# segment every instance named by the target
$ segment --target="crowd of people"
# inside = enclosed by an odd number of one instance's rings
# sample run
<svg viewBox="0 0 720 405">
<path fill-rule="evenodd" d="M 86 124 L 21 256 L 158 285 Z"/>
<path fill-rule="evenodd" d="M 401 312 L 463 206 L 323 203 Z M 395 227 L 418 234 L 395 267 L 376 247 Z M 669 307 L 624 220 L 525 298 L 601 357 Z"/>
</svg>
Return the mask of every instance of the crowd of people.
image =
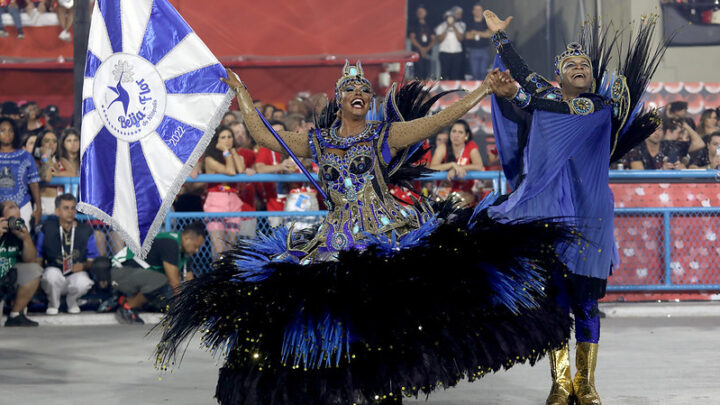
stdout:
<svg viewBox="0 0 720 405">
<path fill-rule="evenodd" d="M 27 21 L 31 25 L 37 25 L 44 14 L 50 13 L 56 16 L 60 31 L 57 37 L 64 41 L 71 41 L 72 37 L 71 30 L 73 25 L 74 13 L 74 4 L 73 0 L 0 0 L 0 38 L 5 38 L 10 36 L 2 22 L 2 14 L 6 13 L 11 16 L 17 35 L 17 39 L 24 39 L 25 37 L 21 13 L 27 13 Z"/>
<path fill-rule="evenodd" d="M 8 100 L 0 105 L 0 240 L 2 298 L 10 305 L 7 326 L 32 326 L 37 324 L 24 315 L 31 300 L 44 302 L 49 316 L 62 311 L 79 313 L 85 293 L 96 294 L 100 311 L 116 310 L 121 320 L 130 323 L 142 323 L 136 311 L 142 307 L 161 308 L 163 298 L 173 292 L 181 280 L 193 277 L 192 266 L 185 265 L 208 239 L 211 254 L 214 259 L 240 238 L 253 238 L 260 229 L 287 223 L 282 216 L 263 218 L 210 218 L 203 222 L 187 224 L 182 232 L 162 234 L 145 261 L 134 258 L 116 234 L 100 221 L 76 221 L 76 197 L 65 193 L 64 188 L 45 185 L 54 177 L 79 176 L 80 133 L 52 105 L 42 108 L 32 101 L 19 104 Z M 650 170 L 720 169 L 720 130 L 717 109 L 705 109 L 696 121 L 687 113 L 687 102 L 676 101 L 663 108 L 663 122 L 656 132 L 614 165 L 613 169 Z M 486 134 L 460 119 L 425 143 L 427 150 L 420 162 L 434 170 L 447 172 L 447 180 L 417 183 L 415 190 L 393 188 L 391 194 L 410 205 L 417 193 L 439 200 L 452 195 L 471 205 L 492 189 L 490 185 L 478 180 L 462 181 L 468 172 L 499 169 L 497 153 L 480 153 Z M 214 183 L 186 182 L 174 205 L 175 212 L 315 211 L 322 207 L 322 197 L 306 183 L 227 182 Z M 228 110 L 192 175 L 207 174 L 227 175 L 264 173 L 285 174 L 301 172 L 288 156 L 255 145 L 239 112 Z M 328 101 L 325 96 L 297 97 L 284 105 L 266 104 L 256 100 L 256 106 L 276 131 L 290 131 L 305 133 L 313 127 L 318 108 Z M 317 173 L 318 167 L 308 160 L 303 162 L 309 171 Z"/>
<path fill-rule="evenodd" d="M 419 60 L 414 63 L 414 76 L 419 79 L 428 79 L 433 77 L 433 48 L 437 47 L 441 78 L 447 80 L 482 80 L 487 73 L 491 63 L 490 39 L 492 34 L 484 20 L 483 14 L 484 8 L 478 3 L 473 6 L 471 16 L 467 19 L 463 20 L 463 9 L 458 6 L 454 6 L 443 13 L 442 22 L 433 28 L 428 22 L 428 11 L 423 5 L 417 6 L 414 18 L 408 25 L 408 38 L 412 50 L 419 54 Z"/>
</svg>

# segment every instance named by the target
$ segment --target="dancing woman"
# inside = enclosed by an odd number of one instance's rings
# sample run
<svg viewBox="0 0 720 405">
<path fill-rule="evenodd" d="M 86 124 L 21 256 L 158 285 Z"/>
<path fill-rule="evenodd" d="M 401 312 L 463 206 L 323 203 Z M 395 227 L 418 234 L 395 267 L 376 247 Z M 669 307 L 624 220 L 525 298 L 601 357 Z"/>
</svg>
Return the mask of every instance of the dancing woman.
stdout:
<svg viewBox="0 0 720 405">
<path fill-rule="evenodd" d="M 561 283 L 570 300 L 559 300 L 559 306 L 574 313 L 575 325 L 577 374 L 571 376 L 568 344 L 549 355 L 553 382 L 547 405 L 569 404 L 574 396 L 578 405 L 599 405 L 601 401 L 594 385 L 600 330 L 598 300 L 604 296 L 607 278 L 619 261 L 613 233 L 613 196 L 608 184 L 608 169 L 610 162 L 618 159 L 653 132 L 659 122 L 656 111 L 643 112 L 640 100 L 667 46 L 652 47 L 654 20 L 644 20 L 624 54 L 617 76 L 605 75 L 613 48 L 622 43 L 620 32 L 612 36 L 588 24 L 580 41 L 569 44 L 566 50 L 555 58 L 555 72 L 559 88 L 529 69 L 517 53 L 504 30 L 512 17 L 502 21 L 489 9 L 484 14 L 499 56 L 499 65 L 510 72 L 489 77 L 489 82 L 495 94 L 492 107 L 494 130 L 504 171 L 515 189 L 504 202 L 489 208 L 488 215 L 499 221 L 514 221 L 545 217 L 571 218 L 582 239 L 576 243 L 561 243 L 557 248 L 564 253 L 564 263 L 571 272 Z"/>
<path fill-rule="evenodd" d="M 335 102 L 331 102 L 308 135 L 273 130 L 253 108 L 251 95 L 232 71 L 226 83 L 235 90 L 248 130 L 257 143 L 281 153 L 286 148 L 297 157 L 311 157 L 319 166 L 320 191 L 327 196 L 328 214 L 316 230 L 296 232 L 282 228 L 252 241 L 243 241 L 214 264 L 212 272 L 187 284 L 171 305 L 163 323 L 157 361 L 162 368 L 172 363 L 182 340 L 200 328 L 206 346 L 225 357 L 215 395 L 222 404 L 341 404 L 400 403 L 400 398 L 451 386 L 464 378 L 472 380 L 519 362 L 533 362 L 568 339 L 571 323 L 568 313 L 557 309 L 551 279 L 553 269 L 561 270 L 551 246 L 568 237 L 565 225 L 541 220 L 507 223 L 494 222 L 486 214 L 487 200 L 475 210 L 454 208 L 451 202 L 432 208 L 425 200 L 406 207 L 388 193 L 388 184 L 403 184 L 424 171 L 412 163 L 425 152 L 416 145 L 459 118 L 489 93 L 484 84 L 435 116 L 424 116 L 442 93 L 432 97 L 419 83 L 410 83 L 397 92 L 393 85 L 381 110 L 373 107 L 374 92 L 359 63 L 354 66 L 346 64 L 335 87 Z"/>
</svg>

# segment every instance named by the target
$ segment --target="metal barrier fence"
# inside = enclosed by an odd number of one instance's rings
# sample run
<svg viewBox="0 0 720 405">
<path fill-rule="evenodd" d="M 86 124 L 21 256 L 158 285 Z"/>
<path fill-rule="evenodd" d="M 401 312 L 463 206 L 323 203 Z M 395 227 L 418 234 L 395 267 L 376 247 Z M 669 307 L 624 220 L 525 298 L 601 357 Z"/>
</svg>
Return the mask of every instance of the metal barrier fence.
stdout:
<svg viewBox="0 0 720 405">
<path fill-rule="evenodd" d="M 720 208 L 704 207 L 672 208 L 616 208 L 615 231 L 621 263 L 609 280 L 608 291 L 720 290 L 720 244 L 717 240 L 720 232 Z M 200 220 L 207 225 L 210 237 L 193 259 L 192 266 L 199 274 L 209 268 L 215 251 L 220 251 L 241 239 L 252 238 L 260 234 L 266 234 L 279 225 L 288 225 L 293 222 L 300 226 L 308 226 L 321 221 L 327 211 L 296 212 L 278 211 L 254 211 L 248 212 L 214 213 L 198 212 L 171 212 L 166 216 L 164 231 L 180 230 L 190 222 Z M 653 182 L 706 183 L 720 181 L 718 171 L 610 171 L 611 183 L 649 183 Z M 220 175 L 201 175 L 187 182 L 300 182 L 306 179 L 300 174 L 283 175 L 257 174 L 252 176 L 240 175 L 231 177 Z M 467 180 L 489 180 L 494 190 L 503 193 L 507 191 L 503 172 L 468 172 Z M 119 240 L 107 226 L 96 222 L 96 237 L 104 237 L 107 252 L 117 251 Z M 65 186 L 67 192 L 77 193 L 79 182 L 78 178 L 55 178 L 49 184 Z M 434 173 L 426 180 L 444 180 L 446 173 Z"/>
</svg>

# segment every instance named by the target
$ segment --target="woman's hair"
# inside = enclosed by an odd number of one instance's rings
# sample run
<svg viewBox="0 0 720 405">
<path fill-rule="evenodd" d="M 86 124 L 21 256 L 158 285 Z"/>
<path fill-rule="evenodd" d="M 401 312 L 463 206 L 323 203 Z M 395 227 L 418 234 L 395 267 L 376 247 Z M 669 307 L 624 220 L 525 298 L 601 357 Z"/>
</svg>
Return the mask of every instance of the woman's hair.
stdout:
<svg viewBox="0 0 720 405">
<path fill-rule="evenodd" d="M 4 217 L 5 215 L 5 210 L 11 207 L 17 207 L 17 203 L 15 201 L 11 200 L 5 200 L 1 202 L 0 203 L 0 216 Z"/>
<path fill-rule="evenodd" d="M 27 132 L 21 136 L 20 143 L 20 147 L 24 149 L 29 139 L 34 136 L 37 137 L 37 134 L 32 132 Z"/>
<path fill-rule="evenodd" d="M 705 128 L 704 130 L 705 121 L 713 114 L 711 113 L 715 113 L 717 118 L 717 111 L 714 109 L 706 109 L 702 112 L 697 129 L 698 134 L 703 135 L 705 135 Z"/>
<path fill-rule="evenodd" d="M 232 139 L 233 144 L 232 147 L 235 148 L 235 142 L 233 134 L 231 129 L 227 126 L 223 125 L 219 125 L 216 129 L 214 134 L 205 152 L 204 157 L 210 157 L 220 163 L 225 162 L 222 151 L 218 150 L 216 146 L 217 146 L 220 134 L 224 131 L 229 131 Z"/>
<path fill-rule="evenodd" d="M 270 114 L 271 116 L 276 109 L 276 107 L 270 104 L 264 104 L 261 111 L 263 116 L 264 114 L 265 116 L 265 111 L 269 108 L 273 109 L 272 110 Z"/>
<path fill-rule="evenodd" d="M 20 149 L 22 144 L 21 143 L 20 135 L 18 132 L 18 127 L 16 121 L 8 117 L 2 117 L 4 118 L 0 118 L 0 124 L 5 123 L 3 122 L 8 122 L 11 127 L 13 131 L 14 137 L 13 136 L 12 146 L 15 150 Z"/>
<path fill-rule="evenodd" d="M 57 138 L 57 134 L 55 130 L 50 129 L 46 129 L 41 132 L 38 136 L 35 144 L 34 151 L 33 155 L 36 157 L 40 157 L 41 154 L 42 142 L 48 133 L 53 133 Z M 59 159 L 59 143 L 52 157 Z"/>
<path fill-rule="evenodd" d="M 472 138 L 472 132 L 468 124 L 465 120 L 459 119 L 454 122 L 450 127 L 448 133 L 449 137 L 453 126 L 458 125 L 463 125 L 464 129 L 467 136 L 465 143 L 466 145 Z M 457 158 L 454 154 L 453 148 L 448 146 L 446 155 L 445 162 L 456 162 Z"/>
<path fill-rule="evenodd" d="M 64 158 L 69 160 L 70 158 L 67 151 L 63 145 L 68 136 L 75 135 L 78 139 L 79 142 L 80 136 L 79 132 L 75 127 L 70 127 L 63 130 L 59 141 L 58 142 L 58 153 L 59 157 Z M 79 160 L 79 155 L 78 158 Z"/>
<path fill-rule="evenodd" d="M 449 136 L 450 128 L 448 127 L 444 127 L 429 139 L 429 143 L 432 151 L 434 152 L 437 147 L 438 143 L 438 135 L 439 135 L 443 133 Z"/>
</svg>

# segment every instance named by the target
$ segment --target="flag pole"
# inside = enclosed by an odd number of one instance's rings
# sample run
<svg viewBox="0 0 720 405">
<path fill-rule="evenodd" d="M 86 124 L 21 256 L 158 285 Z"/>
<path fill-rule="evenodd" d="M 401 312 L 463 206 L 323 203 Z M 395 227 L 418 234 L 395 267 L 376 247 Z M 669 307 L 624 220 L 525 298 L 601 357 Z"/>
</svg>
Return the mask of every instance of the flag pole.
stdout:
<svg viewBox="0 0 720 405">
<path fill-rule="evenodd" d="M 326 202 L 328 198 L 326 194 L 317 182 L 307 170 L 300 160 L 295 155 L 276 131 L 272 127 L 260 111 L 256 108 L 256 112 L 263 122 L 266 127 L 271 133 L 279 143 L 283 149 L 287 152 L 292 160 L 293 160 L 303 173 L 317 190 Z"/>
</svg>

